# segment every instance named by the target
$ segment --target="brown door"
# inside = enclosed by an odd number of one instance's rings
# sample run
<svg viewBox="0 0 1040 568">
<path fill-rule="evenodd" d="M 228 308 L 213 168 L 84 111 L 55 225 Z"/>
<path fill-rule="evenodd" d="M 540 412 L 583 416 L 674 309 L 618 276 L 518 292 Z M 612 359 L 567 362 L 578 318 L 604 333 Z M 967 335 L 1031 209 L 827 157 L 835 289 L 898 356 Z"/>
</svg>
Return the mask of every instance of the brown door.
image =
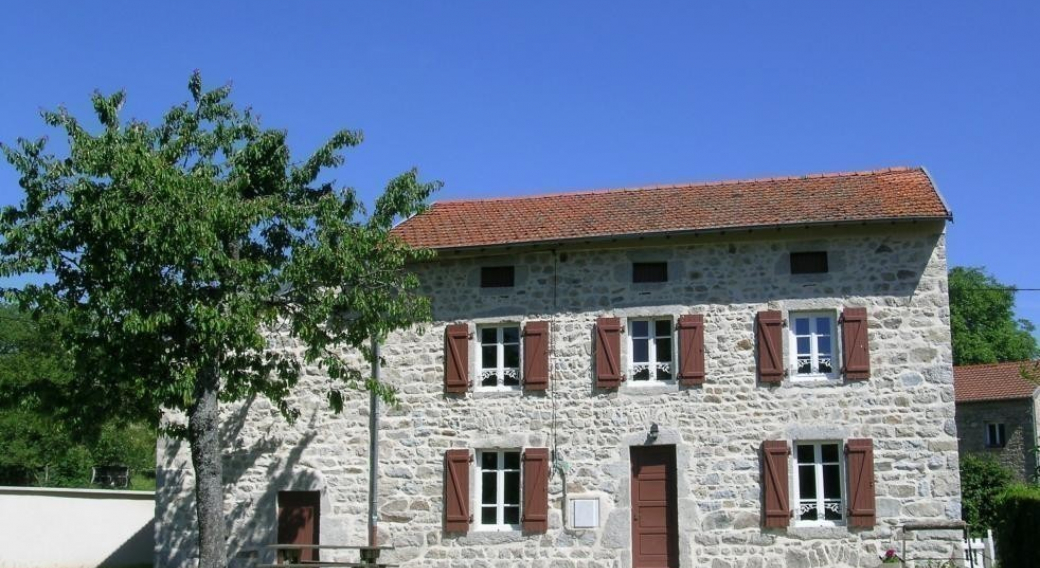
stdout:
<svg viewBox="0 0 1040 568">
<path fill-rule="evenodd" d="M 319 539 L 320 493 L 316 491 L 286 491 L 278 493 L 278 544 L 309 544 L 316 545 L 320 544 Z M 281 557 L 287 560 L 297 559 L 304 562 L 316 561 L 320 558 L 317 550 L 306 550 L 299 553 L 292 551 L 282 552 Z"/>
<path fill-rule="evenodd" d="M 631 448 L 632 478 L 632 493 L 633 568 L 679 568 L 675 446 L 642 446 Z"/>
</svg>

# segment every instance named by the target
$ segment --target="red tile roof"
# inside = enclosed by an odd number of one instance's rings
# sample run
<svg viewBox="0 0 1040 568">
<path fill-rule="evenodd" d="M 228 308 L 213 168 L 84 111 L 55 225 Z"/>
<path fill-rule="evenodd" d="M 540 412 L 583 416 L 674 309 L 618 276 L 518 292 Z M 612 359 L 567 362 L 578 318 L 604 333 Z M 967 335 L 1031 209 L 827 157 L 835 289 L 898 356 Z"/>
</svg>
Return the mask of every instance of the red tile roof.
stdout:
<svg viewBox="0 0 1040 568">
<path fill-rule="evenodd" d="M 447 249 L 568 241 L 607 237 L 716 231 L 725 229 L 917 219 L 948 219 L 952 216 L 924 168 L 893 168 L 873 171 L 675 185 L 514 197 L 435 202 L 427 211 L 401 223 L 392 231 L 413 246 Z"/>
<path fill-rule="evenodd" d="M 968 402 L 1028 398 L 1034 394 L 1040 386 L 1021 377 L 1021 370 L 1024 365 L 1032 367 L 1034 363 L 1028 362 L 1012 362 L 958 366 L 954 366 L 955 392 L 955 402 Z"/>
</svg>

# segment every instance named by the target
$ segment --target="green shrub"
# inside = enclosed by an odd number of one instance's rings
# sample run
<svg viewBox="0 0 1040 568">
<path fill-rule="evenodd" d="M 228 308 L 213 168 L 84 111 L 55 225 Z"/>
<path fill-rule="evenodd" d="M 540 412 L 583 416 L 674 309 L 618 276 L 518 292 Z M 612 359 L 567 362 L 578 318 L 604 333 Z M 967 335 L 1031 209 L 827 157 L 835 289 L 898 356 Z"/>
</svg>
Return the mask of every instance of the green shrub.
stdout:
<svg viewBox="0 0 1040 568">
<path fill-rule="evenodd" d="M 1008 488 L 998 501 L 999 519 L 996 528 L 996 548 L 1001 568 L 1035 568 L 1038 564 L 1037 538 L 1040 527 L 1040 487 L 1015 484 Z"/>
<path fill-rule="evenodd" d="M 962 455 L 960 463 L 960 471 L 962 491 L 962 519 L 969 524 L 974 536 L 984 536 L 987 528 L 995 528 L 999 517 L 998 500 L 1013 480 L 1013 473 L 990 458 L 983 458 L 972 455 Z"/>
</svg>

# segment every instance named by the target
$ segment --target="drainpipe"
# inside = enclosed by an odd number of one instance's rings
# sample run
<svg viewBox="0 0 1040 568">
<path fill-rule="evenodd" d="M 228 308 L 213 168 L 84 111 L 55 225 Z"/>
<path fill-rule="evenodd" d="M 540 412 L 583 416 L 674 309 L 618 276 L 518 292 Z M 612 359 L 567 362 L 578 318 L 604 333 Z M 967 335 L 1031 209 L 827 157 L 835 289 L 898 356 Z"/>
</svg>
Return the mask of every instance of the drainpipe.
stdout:
<svg viewBox="0 0 1040 568">
<path fill-rule="evenodd" d="M 377 546 L 378 500 L 378 436 L 379 414 L 379 401 L 375 390 L 370 388 L 370 410 L 369 421 L 370 443 L 368 532 L 368 546 L 373 547 Z M 380 379 L 380 344 L 374 336 L 371 341 L 372 355 L 372 377 L 373 387 L 378 387 Z"/>
</svg>

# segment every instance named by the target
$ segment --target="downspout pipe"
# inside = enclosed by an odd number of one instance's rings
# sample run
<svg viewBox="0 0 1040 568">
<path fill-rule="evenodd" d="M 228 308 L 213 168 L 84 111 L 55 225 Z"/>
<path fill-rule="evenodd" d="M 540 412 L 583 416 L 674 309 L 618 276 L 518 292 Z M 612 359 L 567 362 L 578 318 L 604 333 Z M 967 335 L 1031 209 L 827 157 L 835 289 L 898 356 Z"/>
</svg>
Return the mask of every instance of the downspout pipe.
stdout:
<svg viewBox="0 0 1040 568">
<path fill-rule="evenodd" d="M 369 467 L 369 500 L 368 523 L 368 547 L 378 547 L 377 529 L 378 521 L 378 484 L 379 440 L 379 401 L 375 388 L 371 388 L 370 393 L 369 426 L 370 440 L 369 456 L 370 460 Z M 371 373 L 373 387 L 378 387 L 380 380 L 380 343 L 374 336 L 371 341 L 372 360 Z"/>
</svg>

